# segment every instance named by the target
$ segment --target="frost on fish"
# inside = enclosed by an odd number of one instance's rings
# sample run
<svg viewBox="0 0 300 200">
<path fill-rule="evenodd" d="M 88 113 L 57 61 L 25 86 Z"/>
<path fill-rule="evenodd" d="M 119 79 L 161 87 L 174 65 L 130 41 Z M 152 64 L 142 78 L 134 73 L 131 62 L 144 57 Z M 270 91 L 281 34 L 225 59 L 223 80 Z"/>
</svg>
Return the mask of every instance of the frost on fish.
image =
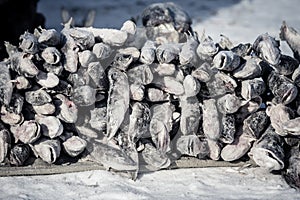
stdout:
<svg viewBox="0 0 300 200">
<path fill-rule="evenodd" d="M 204 100 L 203 103 L 202 107 L 203 113 L 203 131 L 207 138 L 211 139 L 212 140 L 218 140 L 220 136 L 221 132 L 221 125 L 220 116 L 217 109 L 216 104 L 216 100 L 214 99 L 210 99 L 208 100 Z"/>
<path fill-rule="evenodd" d="M 123 150 L 120 147 L 107 144 L 103 142 L 98 141 L 97 143 L 96 140 L 93 144 L 93 151 L 90 152 L 90 157 L 89 159 L 97 163 L 98 163 L 102 164 L 105 168 L 109 169 L 111 168 L 117 170 L 124 171 L 128 170 L 129 171 L 136 170 L 137 168 L 137 163 Z"/>
<path fill-rule="evenodd" d="M 204 155 L 207 151 L 207 156 L 208 154 L 208 146 L 207 141 L 201 141 L 198 136 L 194 135 L 196 134 L 193 134 L 189 135 L 184 135 L 179 137 L 176 143 L 177 150 L 178 149 L 182 155 L 187 155 L 195 157 L 199 155 L 200 154 Z"/>
<path fill-rule="evenodd" d="M 246 79 L 250 79 L 261 76 L 263 70 L 261 64 L 260 66 L 261 59 L 257 57 L 249 56 L 244 57 L 244 58 L 246 62 L 239 67 L 237 68 L 233 71 L 233 75 L 235 78 Z"/>
<path fill-rule="evenodd" d="M 0 103 L 8 105 L 11 99 L 12 94 L 13 90 L 13 86 L 11 82 L 11 78 L 9 70 L 8 65 L 2 62 L 0 64 L 0 99 Z"/>
<path fill-rule="evenodd" d="M 272 65 L 277 65 L 279 62 L 281 54 L 281 52 L 279 48 L 280 44 L 279 41 L 275 40 L 276 39 L 272 37 L 267 33 L 259 35 L 253 44 L 253 48 L 257 55 L 265 61 Z"/>
<path fill-rule="evenodd" d="M 269 127 L 260 139 L 254 143 L 253 147 L 250 152 L 250 154 L 253 158 L 254 161 L 260 166 L 270 171 L 276 170 L 280 170 L 284 168 L 284 155 L 285 153 L 283 148 L 284 142 L 283 138 L 276 134 L 274 129 L 271 127 Z"/>
<path fill-rule="evenodd" d="M 144 138 L 149 137 L 149 124 L 151 119 L 150 118 L 150 110 L 149 106 L 145 103 L 135 102 L 132 107 L 132 112 L 130 116 L 130 121 L 128 133 L 131 141 L 134 142 L 140 139 L 140 138 Z"/>
<path fill-rule="evenodd" d="M 168 43 L 164 44 L 161 44 L 161 45 L 157 47 L 156 52 L 156 56 L 159 63 L 169 63 L 178 58 L 179 55 L 181 51 L 181 46 L 180 44 L 172 43 Z"/>
<path fill-rule="evenodd" d="M 200 42 L 196 50 L 197 53 L 200 59 L 208 61 L 211 61 L 213 56 L 217 53 L 219 49 L 215 42 L 213 40 L 210 36 L 206 36 L 205 31 L 203 31 L 200 41 Z"/>
<path fill-rule="evenodd" d="M 280 29 L 280 33 L 279 35 L 281 40 L 286 41 L 293 52 L 294 54 L 294 58 L 296 58 L 300 63 L 300 34 L 292 27 L 288 26 L 286 22 L 284 20 Z"/>
<path fill-rule="evenodd" d="M 170 145 L 170 136 L 169 134 L 171 130 L 172 126 L 172 115 L 174 110 L 174 106 L 169 103 L 165 103 L 158 105 L 154 105 L 150 108 L 151 116 L 150 127 L 150 131 L 151 137 L 157 149 L 161 151 L 163 153 L 167 153 L 165 152 L 169 151 Z"/>
<path fill-rule="evenodd" d="M 129 106 L 129 87 L 128 78 L 126 74 L 118 69 L 116 69 L 112 67 L 109 71 L 108 75 L 109 81 L 109 91 L 107 105 L 107 137 L 110 139 L 115 136 L 115 135 L 123 120 Z"/>
<path fill-rule="evenodd" d="M 296 146 L 291 148 L 290 153 L 290 155 L 288 161 L 288 165 L 286 169 L 284 170 L 283 175 L 283 176 L 286 181 L 290 186 L 295 188 L 295 189 L 299 190 L 300 186 L 300 172 L 299 174 L 300 154 L 299 147 L 298 145 Z"/>
<path fill-rule="evenodd" d="M 181 65 L 185 65 L 190 63 L 195 64 L 197 63 L 198 59 L 197 55 L 196 50 L 199 44 L 198 38 L 195 38 L 197 37 L 191 35 L 187 35 L 187 41 L 182 45 L 181 50 L 179 54 L 179 60 Z"/>
<path fill-rule="evenodd" d="M 9 57 L 0 63 L 0 161 L 3 166 L 16 166 L 27 165 L 35 159 L 33 155 L 41 162 L 57 165 L 71 163 L 70 168 L 79 159 L 84 158 L 117 171 L 128 171 L 135 180 L 138 173 L 144 170 L 157 170 L 170 167 L 173 162 L 181 157 L 192 156 L 199 159 L 207 159 L 240 162 L 251 160 L 270 171 L 282 170 L 290 184 L 296 186 L 299 181 L 298 172 L 300 101 L 298 91 L 300 84 L 299 47 L 299 35 L 294 29 L 283 23 L 280 34 L 281 40 L 286 40 L 294 53 L 294 57 L 281 54 L 279 41 L 267 33 L 259 35 L 253 44 L 247 43 L 233 44 L 229 38 L 221 34 L 221 41 L 216 43 L 205 31 L 200 38 L 191 28 L 191 20 L 187 13 L 173 3 L 159 3 L 151 5 L 144 10 L 142 16 L 143 27 L 139 27 L 131 20 L 125 21 L 120 29 L 85 27 L 74 27 L 72 19 L 65 23 L 61 32 L 39 28 L 35 29 L 34 34 L 26 32 L 21 36 L 18 47 L 5 42 L 5 46 Z"/>
<path fill-rule="evenodd" d="M 221 51 L 216 55 L 215 55 L 213 60 L 214 66 L 215 67 L 220 70 L 227 71 L 232 71 L 239 67 L 240 63 L 240 57 L 236 54 L 235 54 L 231 51 Z"/>
<path fill-rule="evenodd" d="M 200 120 L 201 116 L 200 109 L 199 101 L 198 101 L 197 97 L 188 97 L 182 96 L 184 97 L 180 97 L 181 116 L 180 121 L 180 129 L 183 135 L 189 135 L 196 134 L 200 125 Z"/>
<path fill-rule="evenodd" d="M 156 53 L 155 55 L 156 49 L 156 45 L 154 41 L 148 40 L 144 45 L 141 50 L 140 61 L 141 62 L 145 64 L 152 64 L 154 61 L 156 57 Z"/>
<path fill-rule="evenodd" d="M 289 104 L 290 103 L 295 99 L 298 93 L 298 89 L 295 85 L 290 79 L 283 75 L 281 75 L 273 71 L 269 74 L 267 83 L 271 91 L 275 97 L 274 96 L 274 101 L 277 103 Z"/>
</svg>

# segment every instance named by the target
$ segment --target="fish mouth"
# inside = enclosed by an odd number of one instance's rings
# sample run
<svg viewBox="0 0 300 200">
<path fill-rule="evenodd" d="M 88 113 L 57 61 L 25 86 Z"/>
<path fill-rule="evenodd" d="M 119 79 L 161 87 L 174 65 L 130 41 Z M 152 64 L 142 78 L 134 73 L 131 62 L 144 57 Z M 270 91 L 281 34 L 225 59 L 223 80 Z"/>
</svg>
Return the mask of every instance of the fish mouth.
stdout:
<svg viewBox="0 0 300 200">
<path fill-rule="evenodd" d="M 298 91 L 296 87 L 290 87 L 292 88 L 288 89 L 288 91 L 284 94 L 282 98 L 282 102 L 286 102 L 284 103 L 287 104 L 294 100 L 294 99 L 296 96 Z"/>
<path fill-rule="evenodd" d="M 220 63 L 219 64 L 220 68 L 224 68 L 225 66 L 226 60 L 226 56 L 222 55 L 221 54 Z"/>
</svg>

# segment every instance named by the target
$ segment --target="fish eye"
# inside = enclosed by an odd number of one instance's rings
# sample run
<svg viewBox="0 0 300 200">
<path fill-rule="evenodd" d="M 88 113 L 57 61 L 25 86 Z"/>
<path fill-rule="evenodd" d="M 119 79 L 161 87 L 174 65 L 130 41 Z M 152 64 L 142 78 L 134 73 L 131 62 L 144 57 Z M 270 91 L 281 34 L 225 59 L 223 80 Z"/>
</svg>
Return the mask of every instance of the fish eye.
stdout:
<svg viewBox="0 0 300 200">
<path fill-rule="evenodd" d="M 267 55 L 264 56 L 264 57 L 267 61 L 269 59 Z"/>
</svg>

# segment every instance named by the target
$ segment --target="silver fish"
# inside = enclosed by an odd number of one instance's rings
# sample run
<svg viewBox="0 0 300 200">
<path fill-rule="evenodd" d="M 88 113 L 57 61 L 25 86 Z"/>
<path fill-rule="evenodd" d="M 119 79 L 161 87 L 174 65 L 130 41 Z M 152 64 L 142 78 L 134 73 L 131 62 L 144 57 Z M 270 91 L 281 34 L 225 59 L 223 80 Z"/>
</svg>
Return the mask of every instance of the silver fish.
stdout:
<svg viewBox="0 0 300 200">
<path fill-rule="evenodd" d="M 76 29 L 81 30 L 89 32 L 93 34 L 96 39 L 100 39 L 104 42 L 103 43 L 107 44 L 111 46 L 123 46 L 126 42 L 128 38 L 128 33 L 125 31 L 114 29 L 103 28 L 99 28 L 87 27 L 89 28 L 81 27 L 83 28 L 78 28 Z"/>
<path fill-rule="evenodd" d="M 208 146 L 206 141 L 201 141 L 196 135 L 192 134 L 190 135 L 188 135 L 180 136 L 177 141 L 176 144 L 177 149 L 179 150 L 182 155 L 187 155 L 195 157 L 199 156 L 197 155 L 199 154 L 205 154 L 204 152 L 208 150 Z"/>
<path fill-rule="evenodd" d="M 250 149 L 252 146 L 253 138 L 249 138 L 247 132 L 244 131 L 240 128 L 241 129 L 237 130 L 233 143 L 229 144 L 226 145 L 221 151 L 221 158 L 225 161 L 234 161 L 239 159 L 245 155 Z"/>
<path fill-rule="evenodd" d="M 192 135 L 197 133 L 199 128 L 201 115 L 200 110 L 200 106 L 197 97 L 194 96 L 190 97 L 182 96 L 178 99 L 180 99 L 181 115 L 180 120 L 180 129 L 183 135 Z"/>
<path fill-rule="evenodd" d="M 97 60 L 96 56 L 92 51 L 88 50 L 85 50 L 81 52 L 78 52 L 78 57 L 79 63 L 81 66 L 82 67 L 87 68 L 90 63 L 98 61 Z"/>
<path fill-rule="evenodd" d="M 41 159 L 49 164 L 51 164 L 55 162 L 58 158 L 60 156 L 61 150 L 61 145 L 59 140 L 55 139 L 46 139 L 44 138 L 35 143 L 32 147 L 32 149 L 36 157 L 40 157 Z"/>
<path fill-rule="evenodd" d="M 92 51 L 96 56 L 97 58 L 101 60 L 109 58 L 112 53 L 112 49 L 111 49 L 110 45 L 108 45 L 104 43 L 96 43 L 93 47 Z"/>
<path fill-rule="evenodd" d="M 220 70 L 227 71 L 232 71 L 239 67 L 240 63 L 240 57 L 236 54 L 235 54 L 231 51 L 220 51 L 214 56 L 213 61 L 214 65 L 213 66 Z"/>
<path fill-rule="evenodd" d="M 4 162 L 9 152 L 11 144 L 12 143 L 10 134 L 8 130 L 7 130 L 3 127 L 1 127 L 0 134 L 0 163 Z M 3 126 L 2 123 L 1 126 Z"/>
<path fill-rule="evenodd" d="M 279 74 L 273 71 L 272 71 L 270 75 L 268 77 L 268 81 L 267 83 L 275 98 L 276 103 L 280 103 L 287 104 L 291 103 L 296 97 L 298 93 L 298 89 L 297 88 L 291 80 L 285 76 Z"/>
<path fill-rule="evenodd" d="M 199 66 L 199 67 L 192 71 L 191 75 L 196 78 L 200 81 L 202 82 L 206 82 L 210 81 L 213 72 L 212 72 L 210 64 L 208 62 L 204 62 L 204 63 Z"/>
<path fill-rule="evenodd" d="M 277 65 L 280 61 L 281 52 L 279 48 L 280 44 L 279 45 L 279 41 L 275 40 L 275 38 L 271 37 L 268 33 L 264 33 L 266 34 L 259 35 L 253 44 L 253 48 L 257 55 L 265 61 L 272 65 Z"/>
<path fill-rule="evenodd" d="M 294 54 L 294 58 L 296 58 L 300 63 L 300 34 L 292 27 L 288 26 L 286 22 L 284 20 L 280 29 L 280 33 L 279 35 L 281 40 L 286 41 L 293 52 Z"/>
<path fill-rule="evenodd" d="M 127 71 L 128 81 L 131 83 L 137 84 L 138 85 L 143 84 L 141 85 L 146 85 L 150 84 L 153 80 L 153 74 L 150 68 L 150 66 L 143 64 L 144 65 L 139 65 L 135 66 Z"/>
<path fill-rule="evenodd" d="M 51 72 L 47 73 L 40 71 L 39 71 L 38 75 L 36 77 L 37 83 L 43 87 L 46 88 L 53 88 L 59 84 L 59 77 L 53 73 Z"/>
<path fill-rule="evenodd" d="M 243 58 L 247 61 L 239 67 L 233 71 L 233 75 L 235 78 L 244 79 L 251 79 L 260 76 L 262 73 L 262 66 L 260 65 L 261 59 L 257 57 L 251 56 L 247 56 Z"/>
<path fill-rule="evenodd" d="M 22 76 L 17 76 L 15 79 L 15 87 L 19 90 L 28 89 L 32 86 L 31 85 L 29 81 L 26 77 Z M 7 85 L 9 86 L 9 82 Z"/>
<path fill-rule="evenodd" d="M 151 88 L 151 87 L 146 90 L 146 99 L 151 102 L 158 102 L 169 101 L 170 97 L 170 95 L 162 90 L 157 88 Z"/>
<path fill-rule="evenodd" d="M 138 166 L 136 162 L 122 149 L 116 145 L 111 145 L 100 141 L 96 141 L 92 143 L 93 147 L 93 151 L 88 155 L 91 157 L 91 160 L 101 164 L 107 169 L 111 169 L 110 168 L 121 171 L 136 171 Z"/>
<path fill-rule="evenodd" d="M 290 135 L 294 135 L 296 136 L 300 135 L 300 129 L 299 127 L 300 119 L 298 116 L 297 118 L 291 119 L 287 121 L 283 122 L 282 127 L 283 131 L 288 134 Z"/>
<path fill-rule="evenodd" d="M 107 107 L 105 106 L 101 107 L 90 110 L 90 113 L 91 117 L 89 123 L 91 126 L 93 128 L 101 132 L 106 130 L 107 120 Z"/>
<path fill-rule="evenodd" d="M 83 152 L 87 145 L 87 142 L 81 138 L 77 136 L 72 136 L 62 143 L 62 145 L 64 149 L 67 153 L 69 155 L 72 157 L 76 157 L 77 156 Z"/>
<path fill-rule="evenodd" d="M 218 111 L 224 114 L 231 114 L 237 112 L 238 110 L 242 105 L 242 101 L 236 95 L 232 94 L 225 94 L 225 95 L 217 99 L 217 105 Z"/>
<path fill-rule="evenodd" d="M 253 78 L 255 79 L 246 80 L 242 81 L 241 95 L 245 100 L 249 100 L 259 96 L 263 94 L 265 92 L 266 88 L 266 86 L 262 78 Z"/>
<path fill-rule="evenodd" d="M 270 126 L 258 141 L 255 142 L 249 154 L 251 155 L 253 159 L 260 167 L 264 168 L 269 171 L 278 170 L 283 169 L 285 165 L 284 164 L 284 155 L 285 153 L 283 148 L 284 142 L 283 138 L 276 134 L 274 129 Z"/>
<path fill-rule="evenodd" d="M 150 108 L 151 114 L 150 128 L 150 132 L 152 140 L 156 146 L 157 149 L 163 153 L 165 153 L 170 150 L 170 137 L 169 132 L 171 131 L 172 125 L 172 115 L 174 111 L 174 107 L 172 104 L 168 103 L 164 103 L 162 104 L 154 105 Z"/>
<path fill-rule="evenodd" d="M 172 43 L 167 43 L 165 44 L 161 44 L 161 45 L 157 47 L 156 52 L 156 56 L 159 63 L 169 63 L 176 59 L 178 59 L 179 54 L 181 50 L 181 46 L 180 44 Z"/>
<path fill-rule="evenodd" d="M 235 116 L 231 114 L 226 114 L 222 116 L 222 129 L 220 137 L 220 141 L 227 144 L 231 144 L 234 140 L 236 132 L 236 127 Z"/>
<path fill-rule="evenodd" d="M 38 52 L 39 50 L 39 45 L 37 37 L 33 34 L 26 31 L 23 35 L 21 35 L 19 39 L 20 41 L 19 47 L 25 52 L 27 53 L 34 54 Z"/>
<path fill-rule="evenodd" d="M 155 55 L 156 49 L 156 45 L 154 41 L 148 40 L 147 40 L 143 47 L 142 47 L 139 61 L 145 64 L 149 64 L 148 65 L 153 63 L 156 57 L 156 53 Z"/>
<path fill-rule="evenodd" d="M 61 61 L 61 53 L 56 49 L 58 48 L 52 47 L 48 47 L 46 48 L 42 51 L 41 56 L 48 64 L 52 64 L 52 65 L 56 64 Z"/>
<path fill-rule="evenodd" d="M 141 155 L 143 159 L 146 163 L 147 164 L 146 168 L 152 171 L 153 171 L 169 167 L 171 163 L 171 161 L 166 154 L 162 152 L 156 148 L 151 144 L 149 143 L 147 143 L 143 146 L 145 146 L 144 150 L 141 153 Z"/>
<path fill-rule="evenodd" d="M 130 121 L 128 133 L 130 141 L 132 142 L 136 142 L 139 138 L 149 137 L 150 136 L 149 133 L 150 115 L 150 110 L 149 106 L 145 103 L 135 102 L 132 106 L 132 112 L 130 116 Z"/>
<path fill-rule="evenodd" d="M 187 77 L 186 75 L 183 82 L 183 86 L 185 91 L 184 96 L 188 97 L 192 97 L 197 95 L 199 93 L 201 85 L 200 87 L 200 85 L 199 81 L 191 75 L 187 75 Z"/>
<path fill-rule="evenodd" d="M 197 58 L 198 58 L 196 51 L 197 47 L 198 47 L 199 43 L 198 39 L 196 37 L 191 35 L 187 35 L 187 40 L 183 45 L 179 54 L 179 61 L 181 65 L 185 65 L 191 63 L 193 64 L 197 62 Z"/>
<path fill-rule="evenodd" d="M 11 64 L 11 68 L 19 74 L 31 78 L 35 76 L 39 73 L 39 70 L 32 60 L 33 59 L 33 55 L 29 55 L 25 53 L 22 53 L 18 52 L 10 56 Z"/>
<path fill-rule="evenodd" d="M 72 99 L 75 104 L 81 106 L 88 106 L 93 105 L 96 101 L 96 90 L 88 85 L 83 85 L 85 86 L 80 86 L 75 88 L 71 99 Z"/>
<path fill-rule="evenodd" d="M 196 51 L 200 59 L 204 60 L 208 60 L 208 61 L 212 60 L 212 57 L 217 53 L 219 49 L 210 36 L 206 36 L 205 31 L 203 31 L 200 41 L 200 44 L 198 46 Z"/>
<path fill-rule="evenodd" d="M 20 125 L 16 127 L 15 131 L 13 131 L 13 135 L 16 141 L 20 141 L 26 144 L 30 144 L 33 143 L 39 139 L 41 135 L 41 128 L 39 124 L 34 120 L 28 120 L 30 121 L 25 121 Z"/>
<path fill-rule="evenodd" d="M 61 120 L 67 123 L 74 123 L 77 121 L 78 115 L 78 109 L 74 102 L 67 98 L 65 95 L 61 94 L 58 94 L 54 96 L 54 100 L 53 103 L 55 104 L 57 113 L 57 117 Z"/>
<path fill-rule="evenodd" d="M 41 126 L 41 131 L 43 135 L 48 137 L 52 139 L 57 137 L 61 135 L 62 134 L 64 129 L 62 124 L 61 122 L 57 117 L 53 116 L 47 116 L 37 115 L 35 118 L 40 126 Z"/>
<path fill-rule="evenodd" d="M 129 91 L 129 87 L 128 78 L 126 74 L 118 69 L 117 69 L 113 67 L 109 70 L 108 74 L 109 82 L 109 88 L 107 104 L 107 135 L 108 139 L 112 139 L 115 135 L 123 120 L 129 106 L 129 98 L 130 100 Z"/>
<path fill-rule="evenodd" d="M 38 28 L 40 33 L 39 37 L 38 38 L 38 42 L 49 46 L 56 46 L 60 44 L 61 40 L 61 36 L 59 32 L 58 32 L 54 29 L 46 29 Z"/>
<path fill-rule="evenodd" d="M 203 109 L 203 121 L 202 128 L 203 126 L 203 131 L 206 137 L 212 140 L 218 140 L 220 136 L 221 132 L 221 120 L 220 122 L 221 117 L 218 112 L 215 99 L 210 99 L 206 100 L 203 100 L 202 111 Z"/>
<path fill-rule="evenodd" d="M 52 100 L 51 96 L 45 91 L 45 90 L 39 89 L 38 90 L 30 91 L 25 92 L 25 100 L 32 105 L 38 105 L 36 106 L 42 105 L 46 103 L 50 103 Z"/>
<path fill-rule="evenodd" d="M 130 84 L 130 99 L 137 101 L 142 101 L 144 99 L 145 87 L 146 86 L 139 84 L 137 84 L 133 83 L 135 84 Z"/>
<path fill-rule="evenodd" d="M 270 118 L 271 124 L 273 128 L 274 128 L 276 133 L 282 136 L 288 135 L 287 134 L 283 128 L 283 124 L 291 119 L 294 113 L 293 112 L 290 108 L 282 104 L 277 104 L 279 105 L 269 105 L 266 111 L 267 111 L 267 114 Z"/>
<path fill-rule="evenodd" d="M 30 154 L 30 147 L 26 144 L 16 144 L 15 147 L 14 145 L 10 151 L 9 157 L 9 161 L 11 165 L 20 166 L 22 166 L 27 159 L 29 158 Z"/>
</svg>

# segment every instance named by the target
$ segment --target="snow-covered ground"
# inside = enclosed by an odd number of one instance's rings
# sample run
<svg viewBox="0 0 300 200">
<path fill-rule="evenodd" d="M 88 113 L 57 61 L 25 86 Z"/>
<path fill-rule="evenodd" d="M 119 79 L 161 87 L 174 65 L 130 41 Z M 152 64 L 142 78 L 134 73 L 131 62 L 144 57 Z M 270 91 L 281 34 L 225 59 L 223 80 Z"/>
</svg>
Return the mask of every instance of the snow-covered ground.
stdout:
<svg viewBox="0 0 300 200">
<path fill-rule="evenodd" d="M 0 199 L 170 199 L 174 200 L 185 199 L 268 199 L 276 200 L 287 199 L 300 199 L 300 193 L 288 186 L 280 176 L 267 173 L 258 168 L 238 170 L 237 168 L 200 168 L 194 169 L 165 170 L 141 175 L 138 180 L 134 181 L 106 171 L 92 171 L 59 175 L 14 177 L 0 177 Z M 204 30 L 218 42 L 221 33 L 229 37 L 234 43 L 245 42 L 253 42 L 259 34 L 267 32 L 278 38 L 279 29 L 283 20 L 286 20 L 288 24 L 300 30 L 300 1 L 296 0 L 240 0 L 214 0 L 208 1 L 192 0 L 174 1 L 182 6 L 192 17 L 194 29 L 200 33 Z M 120 27 L 125 20 L 139 15 L 144 7 L 154 1 L 146 0 L 119 0 L 109 1 L 87 0 L 83 1 L 77 0 L 40 0 L 38 10 L 46 15 L 47 20 L 46 27 L 60 29 L 60 7 L 73 8 L 78 14 L 91 8 L 97 11 L 94 27 Z M 281 47 L 284 53 L 291 54 L 284 41 Z M 77 20 L 81 17 L 75 16 Z"/>
<path fill-rule="evenodd" d="M 0 199 L 69 199 L 110 200 L 118 200 L 122 199 L 127 200 L 151 199 L 160 200 L 199 200 L 234 199 L 239 200 L 258 199 L 265 200 L 300 199 L 300 194 L 290 187 L 278 176 L 267 174 L 258 168 L 246 169 L 240 171 L 235 168 L 200 168 L 196 169 L 183 169 L 159 171 L 141 176 L 135 181 L 112 174 L 106 171 L 93 171 L 58 175 L 26 177 L 14 177 L 0 178 Z"/>
</svg>

